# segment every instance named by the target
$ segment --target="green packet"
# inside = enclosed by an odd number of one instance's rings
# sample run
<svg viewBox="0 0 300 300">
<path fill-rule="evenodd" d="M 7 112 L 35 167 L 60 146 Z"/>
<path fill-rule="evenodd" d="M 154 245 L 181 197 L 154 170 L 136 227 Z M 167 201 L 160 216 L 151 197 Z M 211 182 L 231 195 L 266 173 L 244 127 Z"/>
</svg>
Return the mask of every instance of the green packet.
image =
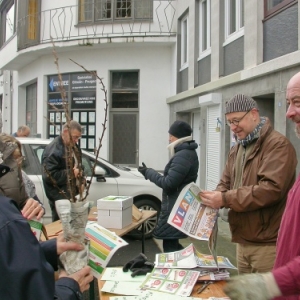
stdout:
<svg viewBox="0 0 300 300">
<path fill-rule="evenodd" d="M 35 219 L 31 219 L 33 220 L 28 220 L 28 222 L 34 235 L 35 235 L 38 240 L 40 240 L 41 233 L 43 224 L 42 221 L 42 219 L 39 220 Z"/>
</svg>

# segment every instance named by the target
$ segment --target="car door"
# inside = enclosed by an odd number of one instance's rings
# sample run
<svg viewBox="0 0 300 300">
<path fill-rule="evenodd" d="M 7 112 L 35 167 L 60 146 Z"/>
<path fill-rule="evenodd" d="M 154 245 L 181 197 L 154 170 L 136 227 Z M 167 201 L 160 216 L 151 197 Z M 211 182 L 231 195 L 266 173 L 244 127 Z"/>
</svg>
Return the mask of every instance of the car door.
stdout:
<svg viewBox="0 0 300 300">
<path fill-rule="evenodd" d="M 108 166 L 104 164 L 99 161 L 97 161 L 95 169 L 95 174 L 92 181 L 89 191 L 89 195 L 88 197 L 89 201 L 93 201 L 96 207 L 96 201 L 101 198 L 111 195 L 119 195 L 119 190 L 118 183 L 116 179 L 119 175 L 113 170 Z M 82 157 L 82 162 L 84 170 L 85 176 L 87 176 L 87 180 L 90 181 L 94 164 L 95 164 L 95 159 L 87 153 L 83 152 Z"/>
</svg>

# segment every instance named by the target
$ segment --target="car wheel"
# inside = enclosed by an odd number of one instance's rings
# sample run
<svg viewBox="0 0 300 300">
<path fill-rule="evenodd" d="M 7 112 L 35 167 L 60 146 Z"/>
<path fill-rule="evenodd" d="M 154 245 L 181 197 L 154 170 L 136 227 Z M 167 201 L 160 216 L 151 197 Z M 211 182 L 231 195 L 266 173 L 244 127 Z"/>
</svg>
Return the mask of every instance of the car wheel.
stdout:
<svg viewBox="0 0 300 300">
<path fill-rule="evenodd" d="M 157 216 L 159 215 L 160 211 L 160 203 L 155 202 L 155 200 L 147 199 L 139 199 L 135 201 L 134 200 L 134 204 L 138 209 L 143 210 L 153 210 L 157 211 L 157 215 L 149 219 L 144 223 L 145 233 L 145 239 L 148 239 L 152 237 L 152 233 L 156 225 L 157 221 Z M 141 226 L 136 229 L 131 231 L 128 235 L 133 237 L 137 239 L 142 239 L 142 226 Z"/>
</svg>

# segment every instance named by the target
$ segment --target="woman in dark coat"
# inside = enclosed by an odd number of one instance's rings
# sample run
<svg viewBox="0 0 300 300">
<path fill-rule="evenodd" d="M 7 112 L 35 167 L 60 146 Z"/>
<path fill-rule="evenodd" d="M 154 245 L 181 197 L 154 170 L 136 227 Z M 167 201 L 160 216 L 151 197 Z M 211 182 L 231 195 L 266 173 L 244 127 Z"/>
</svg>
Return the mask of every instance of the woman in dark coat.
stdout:
<svg viewBox="0 0 300 300">
<path fill-rule="evenodd" d="M 163 239 L 163 248 L 164 252 L 173 252 L 183 249 L 182 245 L 179 243 L 179 239 L 188 237 L 182 232 L 167 223 L 168 218 L 173 207 L 182 189 L 188 184 L 196 181 L 198 175 L 199 163 L 196 150 L 198 147 L 197 143 L 192 138 L 192 129 L 189 124 L 183 121 L 175 121 L 171 126 L 169 130 L 169 143 L 168 148 L 170 152 L 170 159 L 168 163 L 165 167 L 163 175 L 156 171 L 144 165 L 138 169 L 144 176 L 144 177 L 163 189 L 161 210 L 156 227 L 153 232 L 153 237 L 159 239 Z"/>
</svg>

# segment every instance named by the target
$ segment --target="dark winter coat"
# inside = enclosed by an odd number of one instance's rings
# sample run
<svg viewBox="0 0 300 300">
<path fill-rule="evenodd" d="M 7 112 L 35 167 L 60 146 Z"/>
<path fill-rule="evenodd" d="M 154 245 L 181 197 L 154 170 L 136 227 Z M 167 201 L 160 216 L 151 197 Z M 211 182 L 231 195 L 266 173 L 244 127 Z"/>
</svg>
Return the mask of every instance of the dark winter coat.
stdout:
<svg viewBox="0 0 300 300">
<path fill-rule="evenodd" d="M 63 191 L 69 199 L 70 195 L 67 183 L 67 170 L 66 163 L 65 146 L 62 137 L 58 136 L 46 147 L 44 151 L 42 156 L 43 174 L 43 182 L 46 195 L 48 199 L 52 202 L 62 199 L 66 199 L 66 197 L 59 191 Z M 76 144 L 75 145 L 78 149 L 79 153 L 82 152 Z M 57 186 L 58 187 L 54 187 L 53 180 Z"/>
<path fill-rule="evenodd" d="M 16 202 L 6 197 L 0 196 L 1 209 L 0 210 L 0 243 L 1 247 L 0 256 L 0 268 L 1 272 L 0 289 L 0 299 L 4 299 L 17 300 L 21 299 L 32 300 L 40 299 L 47 300 L 59 299 L 64 300 L 77 300 L 82 299 L 82 293 L 80 292 L 78 283 L 74 280 L 70 278 L 64 278 L 58 279 L 55 283 L 54 272 L 57 268 L 57 261 L 56 238 L 40 244 L 32 232 L 26 219 L 24 219 L 17 207 Z"/>
<path fill-rule="evenodd" d="M 196 181 L 198 173 L 199 165 L 198 157 L 196 151 L 198 147 L 197 143 L 194 141 L 189 141 L 178 145 L 174 148 L 175 154 L 170 160 L 166 166 L 163 175 L 150 168 L 146 169 L 145 177 L 163 189 L 161 209 L 156 227 L 153 232 L 153 237 L 160 239 L 178 239 L 187 237 L 186 235 L 167 223 L 168 218 L 173 207 L 182 189 L 188 184 Z"/>
</svg>

